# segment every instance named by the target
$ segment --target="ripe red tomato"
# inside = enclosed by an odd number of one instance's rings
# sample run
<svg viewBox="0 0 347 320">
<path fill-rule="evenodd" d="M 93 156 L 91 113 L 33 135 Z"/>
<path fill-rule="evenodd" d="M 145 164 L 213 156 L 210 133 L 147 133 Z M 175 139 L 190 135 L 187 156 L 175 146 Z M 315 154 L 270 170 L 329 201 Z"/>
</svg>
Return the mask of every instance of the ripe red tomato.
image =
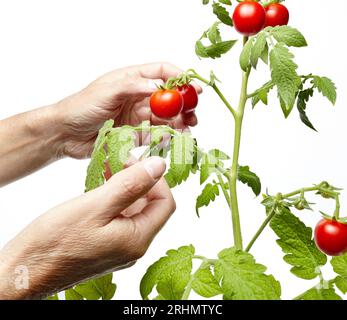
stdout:
<svg viewBox="0 0 347 320">
<path fill-rule="evenodd" d="M 110 178 L 111 180 L 112 174 L 108 161 L 107 163 L 106 161 L 105 168 L 104 176 L 106 180 L 107 182 Z"/>
<path fill-rule="evenodd" d="M 261 4 L 257 2 L 253 1 L 244 1 L 239 4 L 235 9 L 233 15 L 233 20 L 234 26 L 237 31 L 245 36 L 249 36 L 254 35 L 261 31 L 264 27 L 266 18 L 265 10 Z"/>
<path fill-rule="evenodd" d="M 150 99 L 150 106 L 153 114 L 159 118 L 166 119 L 171 119 L 175 117 L 182 111 L 184 102 L 182 95 L 178 91 L 174 90 L 170 90 L 166 89 L 167 90 L 159 90 L 153 93 Z"/>
<path fill-rule="evenodd" d="M 323 252 L 328 255 L 332 256 L 336 256 L 341 255 L 347 252 L 347 224 L 339 223 L 341 222 L 331 220 L 323 219 L 317 225 L 315 231 L 315 241 L 318 248 Z"/>
<path fill-rule="evenodd" d="M 287 8 L 283 5 L 279 3 L 274 3 L 269 5 L 265 8 L 266 14 L 266 18 L 265 27 L 271 26 L 272 27 L 278 26 L 287 25 L 289 21 L 289 12 Z"/>
<path fill-rule="evenodd" d="M 183 110 L 181 111 L 184 113 L 189 113 L 195 110 L 198 104 L 198 95 L 196 89 L 191 85 L 184 85 L 182 86 L 177 88 L 177 91 L 180 92 L 183 98 L 184 102 Z"/>
</svg>

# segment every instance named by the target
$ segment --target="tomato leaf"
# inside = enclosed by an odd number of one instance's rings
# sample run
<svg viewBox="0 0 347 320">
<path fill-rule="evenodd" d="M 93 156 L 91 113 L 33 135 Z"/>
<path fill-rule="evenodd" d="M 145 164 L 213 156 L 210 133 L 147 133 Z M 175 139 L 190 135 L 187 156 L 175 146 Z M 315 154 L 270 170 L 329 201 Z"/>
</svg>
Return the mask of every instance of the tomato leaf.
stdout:
<svg viewBox="0 0 347 320">
<path fill-rule="evenodd" d="M 335 105 L 337 98 L 336 86 L 332 80 L 326 77 L 313 76 L 313 83 L 314 87 L 318 89 L 319 92 L 323 94 L 333 105 Z"/>
<path fill-rule="evenodd" d="M 264 104 L 267 105 L 268 103 L 268 95 L 271 89 L 272 90 L 274 87 L 274 85 L 272 81 L 268 81 L 270 82 L 265 83 L 262 87 L 258 89 L 254 92 L 254 96 L 252 98 L 252 107 L 254 108 L 260 101 Z"/>
<path fill-rule="evenodd" d="M 115 293 L 116 289 L 116 285 L 112 281 L 113 275 L 111 273 L 104 276 L 89 281 L 78 285 L 73 288 L 74 291 L 70 291 L 68 294 L 72 297 L 77 297 L 76 293 L 80 296 L 88 300 L 99 300 L 100 298 L 103 300 L 111 300 Z"/>
<path fill-rule="evenodd" d="M 211 298 L 222 294 L 223 293 L 221 288 L 220 287 L 218 282 L 212 273 L 208 264 L 207 266 L 200 268 L 194 273 L 192 283 L 192 289 L 199 295 L 206 298 Z"/>
<path fill-rule="evenodd" d="M 218 0 L 220 3 L 231 6 L 232 5 L 231 0 Z"/>
<path fill-rule="evenodd" d="M 224 7 L 217 3 L 215 3 L 211 6 L 213 7 L 213 12 L 218 18 L 221 22 L 229 26 L 233 26 L 233 23 L 229 12 Z"/>
<path fill-rule="evenodd" d="M 250 66 L 250 62 L 251 54 L 253 46 L 253 38 L 250 38 L 246 43 L 244 46 L 240 56 L 240 66 L 242 70 L 246 72 L 249 66 Z"/>
<path fill-rule="evenodd" d="M 325 265 L 327 262 L 327 257 L 318 250 L 312 238 L 312 229 L 305 226 L 305 224 L 292 214 L 288 208 L 281 207 L 280 211 L 275 215 L 270 224 L 271 227 L 278 237 L 277 243 L 285 254 L 284 259 L 285 262 L 292 266 L 291 272 L 298 277 L 303 279 L 310 280 L 319 276 L 319 267 Z"/>
<path fill-rule="evenodd" d="M 270 53 L 270 62 L 272 81 L 277 87 L 278 91 L 278 96 L 280 100 L 282 109 L 285 117 L 288 117 L 291 112 L 295 102 L 298 90 L 301 85 L 301 80 L 296 71 L 298 66 L 293 62 L 294 55 L 281 43 L 277 43 Z"/>
<path fill-rule="evenodd" d="M 342 299 L 335 291 L 335 289 L 332 284 L 327 283 L 322 286 L 321 284 L 310 289 L 295 299 L 298 300 L 317 300 L 315 301 L 322 300 L 342 300 Z"/>
<path fill-rule="evenodd" d="M 198 197 L 196 201 L 196 212 L 199 217 L 199 209 L 205 206 L 208 206 L 210 203 L 211 202 L 215 201 L 216 197 L 220 195 L 219 189 L 217 184 L 212 184 L 208 183 L 204 188 L 202 192 Z"/>
<path fill-rule="evenodd" d="M 221 286 L 225 300 L 279 300 L 281 295 L 281 290 L 279 282 L 275 280 L 273 276 L 265 274 L 266 270 L 266 267 L 256 262 L 251 254 L 236 250 L 235 247 L 221 251 L 215 264 L 215 275 Z"/>
<path fill-rule="evenodd" d="M 222 40 L 219 28 L 219 22 L 217 22 L 212 25 L 212 27 L 208 30 L 207 35 L 207 36 L 209 40 L 212 44 L 216 44 L 222 42 Z"/>
<path fill-rule="evenodd" d="M 252 46 L 251 57 L 251 62 L 252 66 L 256 69 L 258 62 L 259 58 L 261 58 L 265 60 L 266 61 L 268 55 L 267 36 L 265 32 L 262 32 L 257 35 L 253 48 Z M 266 59 L 265 57 L 266 54 Z"/>
<path fill-rule="evenodd" d="M 238 180 L 245 184 L 247 184 L 253 191 L 256 196 L 259 196 L 261 191 L 261 183 L 259 178 L 254 172 L 250 171 L 249 167 L 244 167 L 240 166 L 238 172 Z"/>
<path fill-rule="evenodd" d="M 110 120 L 105 122 L 104 126 L 100 129 L 99 134 L 96 140 L 90 163 L 87 170 L 87 175 L 85 183 L 85 191 L 87 192 L 100 186 L 104 183 L 104 177 L 106 156 L 105 147 L 107 140 L 107 135 L 111 130 L 114 124 L 114 120 Z"/>
<path fill-rule="evenodd" d="M 220 173 L 217 168 L 218 167 L 222 168 L 225 166 L 224 165 L 223 161 L 228 160 L 230 159 L 228 155 L 227 155 L 223 152 L 217 149 L 212 149 L 214 150 L 211 150 L 207 153 L 203 155 L 200 167 L 200 184 L 202 185 L 209 178 L 211 174 L 216 173 Z"/>
<path fill-rule="evenodd" d="M 272 36 L 279 42 L 281 42 L 290 47 L 303 47 L 307 46 L 307 44 L 306 40 L 302 34 L 296 29 L 289 26 L 278 26 L 274 28 L 273 28 L 271 32 Z"/>
<path fill-rule="evenodd" d="M 297 108 L 299 112 L 301 121 L 308 127 L 315 131 L 317 131 L 309 119 L 306 113 L 307 102 L 308 102 L 311 97 L 312 97 L 314 92 L 312 88 L 311 88 L 299 92 L 297 100 Z"/>
<path fill-rule="evenodd" d="M 336 285 L 341 292 L 345 294 L 347 293 L 347 254 L 344 255 L 331 258 L 331 264 L 333 267 L 334 272 L 338 274 L 334 281 Z"/>
<path fill-rule="evenodd" d="M 192 245 L 181 247 L 177 250 L 170 250 L 167 252 L 165 257 L 163 257 L 149 267 L 146 273 L 143 277 L 140 284 L 140 291 L 142 298 L 148 300 L 151 293 L 155 287 L 161 298 L 169 300 L 180 300 L 187 285 L 191 277 L 192 267 L 192 261 L 195 251 L 194 247 Z"/>
<path fill-rule="evenodd" d="M 65 291 L 65 300 L 83 300 L 83 296 L 81 296 L 78 292 L 73 289 L 69 289 Z"/>
<path fill-rule="evenodd" d="M 108 160 L 109 164 L 112 174 L 115 174 L 119 172 L 124 169 L 124 165 L 128 160 L 130 155 L 130 151 L 135 148 L 135 132 L 133 128 L 129 127 L 121 127 L 108 133 L 106 144 L 107 142 L 107 146 Z"/>
<path fill-rule="evenodd" d="M 240 166 L 238 170 L 238 180 L 245 184 L 247 184 L 253 191 L 256 196 L 258 196 L 261 192 L 261 182 L 259 178 L 255 173 L 251 172 L 249 166 Z"/>
<path fill-rule="evenodd" d="M 224 41 L 213 44 L 209 46 L 204 46 L 201 41 L 202 40 L 200 40 L 196 42 L 195 50 L 197 55 L 202 58 L 210 58 L 214 59 L 219 58 L 224 54 L 228 52 L 235 44 L 237 42 L 236 40 Z"/>
<path fill-rule="evenodd" d="M 195 144 L 196 142 L 189 133 L 183 133 L 173 137 L 171 141 L 171 161 L 169 170 L 165 177 L 170 187 L 173 188 L 178 185 L 187 180 L 190 174 L 192 167 L 194 163 L 195 151 Z"/>
</svg>

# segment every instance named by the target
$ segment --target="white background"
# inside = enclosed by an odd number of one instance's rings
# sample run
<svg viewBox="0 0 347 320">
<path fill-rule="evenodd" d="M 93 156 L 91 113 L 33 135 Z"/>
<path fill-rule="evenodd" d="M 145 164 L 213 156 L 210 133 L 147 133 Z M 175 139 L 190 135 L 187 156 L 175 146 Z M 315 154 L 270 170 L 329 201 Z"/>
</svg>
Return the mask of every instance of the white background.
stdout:
<svg viewBox="0 0 347 320">
<path fill-rule="evenodd" d="M 194 42 L 215 20 L 210 8 L 202 6 L 199 0 L 178 0 L 174 1 L 152 0 L 115 1 L 85 0 L 61 0 L 57 1 L 35 0 L 0 0 L 0 118 L 52 103 L 80 89 L 100 75 L 112 69 L 135 64 L 163 60 L 169 61 L 184 69 L 193 67 L 206 76 L 212 68 L 223 83 L 223 89 L 235 104 L 238 97 L 240 74 L 237 61 L 240 44 L 221 60 L 199 60 L 194 54 Z M 312 72 L 333 78 L 339 89 L 338 103 L 335 108 L 319 96 L 311 101 L 308 114 L 319 130 L 318 134 L 308 129 L 299 121 L 297 112 L 293 112 L 288 120 L 284 120 L 275 98 L 271 98 L 269 107 L 260 105 L 253 111 L 247 110 L 241 155 L 241 164 L 248 164 L 261 177 L 264 189 L 268 187 L 270 192 L 288 191 L 325 180 L 347 189 L 345 139 L 347 132 L 345 121 L 347 115 L 345 73 L 347 66 L 344 48 L 346 1 L 336 1 L 333 13 L 325 0 L 294 1 L 288 0 L 287 5 L 292 13 L 291 25 L 300 29 L 308 39 L 309 47 L 295 51 L 301 74 Z M 222 249 L 232 245 L 231 220 L 222 198 L 207 210 L 203 210 L 201 220 L 197 219 L 194 212 L 195 199 L 199 192 L 198 178 L 192 180 L 173 191 L 179 208 L 165 228 L 155 240 L 148 253 L 134 268 L 114 274 L 118 287 L 116 299 L 140 299 L 138 284 L 147 267 L 168 249 L 191 243 L 196 246 L 198 254 L 214 257 Z M 87 162 L 67 159 L 54 164 L 33 175 L 0 190 L 0 247 L 36 217 L 56 205 L 83 192 Z M 200 124 L 193 132 L 204 149 L 216 147 L 231 153 L 232 132 L 231 119 L 213 93 L 206 89 L 199 106 L 198 113 Z M 268 230 L 254 247 L 253 254 L 282 282 L 283 298 L 290 299 L 316 283 L 297 279 L 289 273 L 289 267 L 285 264 L 272 232 Z M 247 188 L 240 186 L 239 190 L 245 243 L 249 240 L 264 218 L 263 209 Z M 251 82 L 252 89 L 268 80 L 268 70 L 262 67 Z M 301 218 L 313 226 L 320 216 L 316 213 L 302 213 Z M 318 201 L 321 209 L 331 212 L 334 204 Z M 237 35 L 227 29 L 224 38 L 233 38 Z M 346 195 L 343 191 L 342 211 L 346 210 Z M 329 278 L 329 267 L 326 271 Z"/>
</svg>

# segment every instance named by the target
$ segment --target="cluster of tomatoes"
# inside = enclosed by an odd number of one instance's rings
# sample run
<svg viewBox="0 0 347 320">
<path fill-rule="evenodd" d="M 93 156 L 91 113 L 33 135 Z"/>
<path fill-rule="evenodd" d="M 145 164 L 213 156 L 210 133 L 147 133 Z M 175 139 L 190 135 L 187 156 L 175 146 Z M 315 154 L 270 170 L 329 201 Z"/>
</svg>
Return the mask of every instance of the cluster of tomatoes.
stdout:
<svg viewBox="0 0 347 320">
<path fill-rule="evenodd" d="M 163 119 L 173 119 L 181 113 L 189 113 L 193 112 L 196 108 L 198 104 L 198 94 L 196 90 L 192 85 L 188 83 L 174 88 L 162 88 L 153 93 L 150 100 L 150 105 L 152 113 L 157 117 Z"/>
<path fill-rule="evenodd" d="M 259 2 L 253 1 L 243 1 L 236 7 L 232 17 L 235 29 L 240 33 L 246 36 L 251 36 L 256 34 L 262 30 L 263 28 L 271 26 L 272 27 L 284 25 L 287 25 L 289 21 L 289 12 L 287 8 L 283 5 L 279 3 L 272 3 L 264 7 Z"/>
</svg>

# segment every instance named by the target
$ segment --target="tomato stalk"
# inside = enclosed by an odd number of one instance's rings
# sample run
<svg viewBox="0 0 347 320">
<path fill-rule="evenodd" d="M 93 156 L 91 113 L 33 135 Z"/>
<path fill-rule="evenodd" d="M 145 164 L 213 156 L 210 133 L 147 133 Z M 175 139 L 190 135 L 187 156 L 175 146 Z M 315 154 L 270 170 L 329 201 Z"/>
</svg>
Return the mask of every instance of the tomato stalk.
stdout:
<svg viewBox="0 0 347 320">
<path fill-rule="evenodd" d="M 238 177 L 239 161 L 241 138 L 242 128 L 245 109 L 248 98 L 247 94 L 249 77 L 251 69 L 250 68 L 245 72 L 243 72 L 242 77 L 242 83 L 239 104 L 238 108 L 235 114 L 234 148 L 233 153 L 232 166 L 230 172 L 229 187 L 230 191 L 231 207 L 233 227 L 234 240 L 234 244 L 237 249 L 242 250 L 243 248 L 241 227 L 239 209 L 237 191 L 237 183 Z M 244 37 L 243 43 L 244 45 L 248 42 L 248 37 Z"/>
</svg>

